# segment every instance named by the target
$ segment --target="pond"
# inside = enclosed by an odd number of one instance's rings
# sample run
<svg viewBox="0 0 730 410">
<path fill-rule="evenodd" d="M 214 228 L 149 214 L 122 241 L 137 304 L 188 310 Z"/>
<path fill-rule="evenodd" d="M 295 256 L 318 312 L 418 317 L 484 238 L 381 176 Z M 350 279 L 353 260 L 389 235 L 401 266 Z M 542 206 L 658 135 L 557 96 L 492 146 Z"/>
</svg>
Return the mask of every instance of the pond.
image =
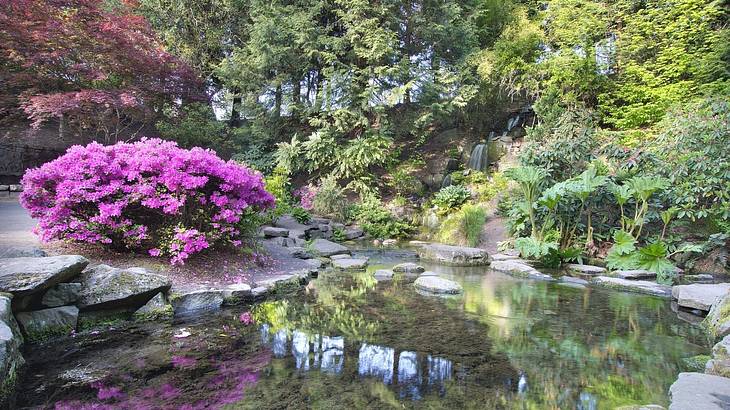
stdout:
<svg viewBox="0 0 730 410">
<path fill-rule="evenodd" d="M 679 320 L 665 299 L 598 289 L 569 287 L 561 284 L 521 280 L 483 268 L 456 268 L 420 263 L 429 269 L 463 284 L 464 295 L 445 298 L 419 295 L 412 287 L 412 277 L 396 276 L 392 281 L 376 282 L 373 271 L 407 260 L 408 252 L 366 252 L 372 258 L 368 272 L 323 272 L 297 296 L 267 301 L 250 308 L 255 323 L 247 325 L 246 306 L 173 323 L 146 323 L 99 333 L 84 334 L 27 350 L 28 370 L 20 385 L 20 407 L 87 409 L 322 408 L 502 408 L 609 409 L 628 404 L 668 404 L 667 390 L 690 357 L 710 351 L 702 329 Z"/>
</svg>

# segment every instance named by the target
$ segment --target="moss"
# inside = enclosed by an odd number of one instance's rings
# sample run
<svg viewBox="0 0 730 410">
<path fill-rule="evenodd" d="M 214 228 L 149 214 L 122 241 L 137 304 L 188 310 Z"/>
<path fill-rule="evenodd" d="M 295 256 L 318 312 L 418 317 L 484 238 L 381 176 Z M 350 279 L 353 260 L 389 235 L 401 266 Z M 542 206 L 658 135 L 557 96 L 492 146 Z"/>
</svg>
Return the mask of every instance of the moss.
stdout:
<svg viewBox="0 0 730 410">
<path fill-rule="evenodd" d="M 692 372 L 704 372 L 706 364 L 711 358 L 709 355 L 698 355 L 693 357 L 683 358 L 683 364 L 684 370 Z"/>
<path fill-rule="evenodd" d="M 0 385 L 0 408 L 12 408 L 11 404 L 12 404 L 16 389 L 18 378 L 17 371 L 14 365 L 9 369 L 8 373 Z"/>
<path fill-rule="evenodd" d="M 172 318 L 174 314 L 174 311 L 172 305 L 168 304 L 163 307 L 152 309 L 150 311 L 142 313 L 140 312 L 135 312 L 133 315 L 134 320 L 139 321 L 153 321 L 164 320 Z"/>
<path fill-rule="evenodd" d="M 124 311 L 112 311 L 108 312 L 95 312 L 88 314 L 84 314 L 79 316 L 77 327 L 78 331 L 85 331 L 97 328 L 106 328 L 112 326 L 117 326 L 131 320 L 133 315 L 132 312 Z"/>
<path fill-rule="evenodd" d="M 719 328 L 724 324 L 730 322 L 730 298 L 725 298 L 720 303 L 718 307 L 719 311 L 715 312 L 713 308 L 702 323 L 712 337 L 718 337 Z"/>
<path fill-rule="evenodd" d="M 74 329 L 72 326 L 55 326 L 53 327 L 46 327 L 42 329 L 36 330 L 25 330 L 25 341 L 29 343 L 39 343 L 44 342 L 57 337 L 68 336 Z"/>
</svg>

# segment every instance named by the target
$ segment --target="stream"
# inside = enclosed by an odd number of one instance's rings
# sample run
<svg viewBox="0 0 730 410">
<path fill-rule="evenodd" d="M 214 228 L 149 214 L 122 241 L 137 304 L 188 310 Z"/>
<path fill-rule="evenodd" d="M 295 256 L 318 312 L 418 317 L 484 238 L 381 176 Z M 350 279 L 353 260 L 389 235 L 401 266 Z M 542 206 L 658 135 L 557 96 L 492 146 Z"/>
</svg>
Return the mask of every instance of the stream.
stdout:
<svg viewBox="0 0 730 410">
<path fill-rule="evenodd" d="M 26 349 L 27 370 L 20 384 L 18 403 L 20 408 L 93 409 L 142 409 L 413 408 L 606 409 L 635 404 L 668 405 L 667 391 L 679 372 L 686 369 L 686 358 L 710 352 L 708 342 L 701 328 L 679 320 L 666 299 L 607 290 L 517 279 L 487 268 L 457 268 L 418 262 L 430 270 L 462 284 L 465 294 L 451 297 L 423 296 L 412 288 L 415 277 L 397 273 L 393 280 L 378 282 L 372 272 L 406 261 L 416 261 L 408 250 L 381 251 L 365 249 L 354 254 L 370 256 L 370 267 L 364 272 L 323 272 L 297 295 L 271 299 L 251 307 L 240 307 L 167 323 L 138 323 L 102 332 L 88 332 Z M 255 322 L 248 324 L 248 310 Z"/>
</svg>

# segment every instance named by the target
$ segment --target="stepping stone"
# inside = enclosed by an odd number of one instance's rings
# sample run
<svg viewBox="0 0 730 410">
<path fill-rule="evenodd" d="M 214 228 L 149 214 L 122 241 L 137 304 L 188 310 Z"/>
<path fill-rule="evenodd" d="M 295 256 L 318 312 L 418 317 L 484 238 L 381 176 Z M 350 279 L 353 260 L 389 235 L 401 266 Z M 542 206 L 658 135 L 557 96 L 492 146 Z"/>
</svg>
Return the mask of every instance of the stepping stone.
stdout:
<svg viewBox="0 0 730 410">
<path fill-rule="evenodd" d="M 499 254 L 495 254 L 491 255 L 492 261 L 499 261 L 516 260 L 520 260 L 519 255 L 508 255 L 497 253 Z"/>
<path fill-rule="evenodd" d="M 723 377 L 701 373 L 680 373 L 677 380 L 670 386 L 669 393 L 671 402 L 668 410 L 726 410 L 730 408 L 730 378 Z"/>
<path fill-rule="evenodd" d="M 436 276 L 419 276 L 414 283 L 415 289 L 425 292 L 435 294 L 459 294 L 463 292 L 462 286 L 456 282 Z"/>
<path fill-rule="evenodd" d="M 421 273 L 425 272 L 425 268 L 417 264 L 408 262 L 409 263 L 403 263 L 396 265 L 392 268 L 393 272 L 412 273 Z"/>
<path fill-rule="evenodd" d="M 274 223 L 275 227 L 284 229 L 289 230 L 291 236 L 291 231 L 299 231 L 304 232 L 313 228 L 312 226 L 298 222 L 293 216 L 289 215 L 283 215 L 277 219 Z"/>
<path fill-rule="evenodd" d="M 600 275 L 606 273 L 606 269 L 602 267 L 592 265 L 574 264 L 566 264 L 562 266 L 568 271 L 579 274 L 588 275 Z"/>
<path fill-rule="evenodd" d="M 146 272 L 145 268 L 131 268 L 123 269 L 115 268 L 105 265 L 98 265 L 84 271 L 79 277 L 82 287 L 79 293 L 77 305 L 81 310 L 118 309 L 137 309 L 144 305 L 158 293 L 168 291 L 172 285 L 170 279 L 164 276 Z"/>
<path fill-rule="evenodd" d="M 224 292 L 221 290 L 198 290 L 190 292 L 176 295 L 171 300 L 175 316 L 186 315 L 208 311 L 216 310 L 220 309 L 224 301 Z"/>
<path fill-rule="evenodd" d="M 367 267 L 368 263 L 367 259 L 344 258 L 332 259 L 332 264 L 334 268 L 344 270 L 363 270 Z"/>
<path fill-rule="evenodd" d="M 581 285 L 587 285 L 590 283 L 589 282 L 583 279 L 569 276 L 563 276 L 560 278 L 560 282 L 565 283 Z"/>
<path fill-rule="evenodd" d="M 659 284 L 655 282 L 636 280 L 631 280 L 605 276 L 598 276 L 593 279 L 594 284 L 617 290 L 641 293 L 663 297 L 671 297 L 671 287 L 666 285 Z"/>
<path fill-rule="evenodd" d="M 351 254 L 348 248 L 339 244 L 330 241 L 325 239 L 320 238 L 314 240 L 310 246 L 310 248 L 315 255 L 320 256 L 330 257 L 334 255 L 343 254 Z"/>
<path fill-rule="evenodd" d="M 287 248 L 291 256 L 296 258 L 303 259 L 309 259 L 313 258 L 313 256 L 309 251 L 302 247 L 298 247 L 297 246 L 293 247 L 289 247 Z"/>
<path fill-rule="evenodd" d="M 76 328 L 79 313 L 79 309 L 74 306 L 64 306 L 28 312 L 20 312 L 15 315 L 24 333 L 29 340 L 36 341 L 44 340 L 52 336 L 60 336 L 67 335 Z"/>
<path fill-rule="evenodd" d="M 305 259 L 304 261 L 307 265 L 311 267 L 311 268 L 318 269 L 322 267 L 324 263 L 321 260 L 314 258 L 310 259 Z"/>
<path fill-rule="evenodd" d="M 393 278 L 394 274 L 395 273 L 391 270 L 381 269 L 375 271 L 374 276 L 377 280 L 390 280 Z"/>
<path fill-rule="evenodd" d="M 0 259 L 0 292 L 13 293 L 16 297 L 30 295 L 48 289 L 59 283 L 68 281 L 79 275 L 89 262 L 86 258 L 78 255 L 65 255 L 63 256 L 39 257 L 27 257 Z"/>
<path fill-rule="evenodd" d="M 552 281 L 556 280 L 552 276 L 542 273 L 533 267 L 526 264 L 521 261 L 515 260 L 507 260 L 503 261 L 493 261 L 490 266 L 492 270 L 512 275 L 521 278 L 525 278 L 539 280 Z"/>
<path fill-rule="evenodd" d="M 332 260 L 343 259 L 348 259 L 352 258 L 351 255 L 347 254 L 339 254 L 337 255 L 333 255 L 329 258 Z"/>
<path fill-rule="evenodd" d="M 268 238 L 279 237 L 288 237 L 289 235 L 289 230 L 284 228 L 272 227 L 264 227 L 262 230 L 264 236 Z"/>
<path fill-rule="evenodd" d="M 418 251 L 419 256 L 424 259 L 433 261 L 452 266 L 484 266 L 489 265 L 490 259 L 487 251 L 483 249 L 439 244 L 428 244 L 420 247 Z"/>
<path fill-rule="evenodd" d="M 721 283 L 719 284 L 695 284 L 674 286 L 672 289 L 672 297 L 677 300 L 678 305 L 685 308 L 694 309 L 698 309 L 704 311 L 709 311 L 716 302 L 730 292 L 730 283 Z"/>
<path fill-rule="evenodd" d="M 636 280 L 641 279 L 655 279 L 657 275 L 653 272 L 647 270 L 639 269 L 634 270 L 622 270 L 612 271 L 611 274 L 613 276 L 624 279 Z"/>
</svg>

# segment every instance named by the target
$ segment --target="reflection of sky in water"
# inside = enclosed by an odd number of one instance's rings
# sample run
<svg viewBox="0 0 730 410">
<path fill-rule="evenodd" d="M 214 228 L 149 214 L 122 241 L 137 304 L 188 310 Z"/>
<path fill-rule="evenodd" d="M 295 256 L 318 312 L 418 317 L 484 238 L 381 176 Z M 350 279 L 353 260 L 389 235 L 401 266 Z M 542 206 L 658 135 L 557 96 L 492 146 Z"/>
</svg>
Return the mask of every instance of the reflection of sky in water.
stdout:
<svg viewBox="0 0 730 410">
<path fill-rule="evenodd" d="M 394 348 L 366 343 L 361 343 L 358 354 L 358 376 L 377 378 L 385 384 L 398 384 L 401 398 L 421 399 L 426 390 L 435 391 L 442 396 L 446 393 L 444 383 L 454 377 L 453 362 L 447 359 L 410 351 L 396 352 Z M 288 332 L 287 330 L 279 330 L 272 335 L 268 324 L 263 324 L 260 329 L 262 342 L 271 347 L 276 358 L 285 358 L 290 350 L 297 370 L 306 371 L 318 369 L 322 372 L 332 374 L 340 374 L 344 367 L 345 341 L 343 337 L 333 337 L 316 335 L 311 336 L 299 331 Z M 291 349 L 286 349 L 291 340 Z M 397 356 L 397 375 L 395 368 Z M 422 372 L 425 365 L 426 375 Z"/>
</svg>

